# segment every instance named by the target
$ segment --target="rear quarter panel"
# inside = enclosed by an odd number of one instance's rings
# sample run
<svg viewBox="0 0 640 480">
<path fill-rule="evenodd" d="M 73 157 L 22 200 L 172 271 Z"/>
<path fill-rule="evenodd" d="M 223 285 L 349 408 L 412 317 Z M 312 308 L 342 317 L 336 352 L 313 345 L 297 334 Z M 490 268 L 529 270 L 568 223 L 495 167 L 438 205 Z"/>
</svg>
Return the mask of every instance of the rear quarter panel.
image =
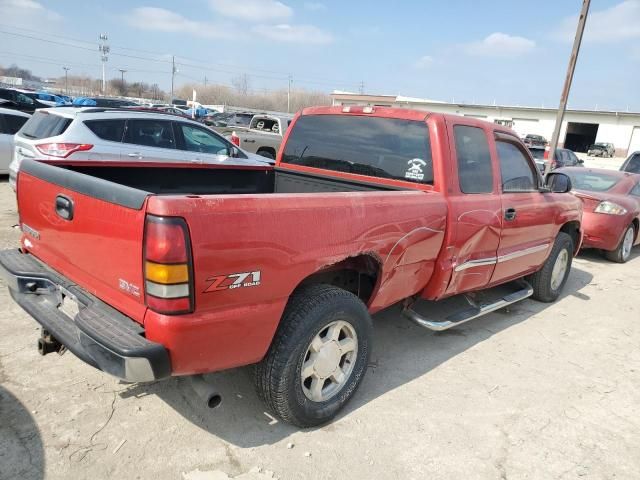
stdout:
<svg viewBox="0 0 640 480">
<path fill-rule="evenodd" d="M 147 212 L 157 215 L 185 217 L 190 229 L 195 271 L 196 309 L 194 314 L 177 317 L 167 317 L 148 311 L 145 320 L 147 336 L 168 346 L 171 352 L 174 372 L 180 374 L 217 370 L 259 361 L 267 350 L 289 297 L 302 280 L 312 274 L 352 256 L 368 254 L 381 266 L 378 284 L 368 307 L 374 312 L 421 290 L 429 280 L 443 240 L 447 209 L 441 194 L 416 191 L 332 193 L 216 196 L 194 198 L 174 197 L 150 197 Z M 217 278 L 259 271 L 259 285 L 235 288 L 211 289 Z"/>
</svg>

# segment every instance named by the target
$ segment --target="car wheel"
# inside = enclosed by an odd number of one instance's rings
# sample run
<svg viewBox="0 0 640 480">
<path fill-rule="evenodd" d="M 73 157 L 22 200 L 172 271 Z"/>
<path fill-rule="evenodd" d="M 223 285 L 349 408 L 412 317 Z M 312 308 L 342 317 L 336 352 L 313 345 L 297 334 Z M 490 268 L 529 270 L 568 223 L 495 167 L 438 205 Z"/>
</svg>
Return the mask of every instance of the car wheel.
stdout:
<svg viewBox="0 0 640 480">
<path fill-rule="evenodd" d="M 257 154 L 266 158 L 273 160 L 275 159 L 275 155 L 271 151 L 267 150 L 260 150 L 256 152 L 258 153 Z"/>
<path fill-rule="evenodd" d="M 266 356 L 256 368 L 256 386 L 259 395 L 270 409 L 284 421 L 303 428 L 321 425 L 332 419 L 352 397 L 363 379 L 369 359 L 372 330 L 371 318 L 364 303 L 353 294 L 337 287 L 322 284 L 303 287 L 294 293 L 287 306 L 279 327 Z"/>
<path fill-rule="evenodd" d="M 572 264 L 574 245 L 572 238 L 564 232 L 560 232 L 556 238 L 550 254 L 540 270 L 527 278 L 533 288 L 534 292 L 532 296 L 536 300 L 547 303 L 555 301 L 559 296 L 568 278 Z"/>
<path fill-rule="evenodd" d="M 630 224 L 627 228 L 617 248 L 612 251 L 605 251 L 605 257 L 609 260 L 618 263 L 625 263 L 629 260 L 634 243 L 636 234 L 634 225 Z"/>
</svg>

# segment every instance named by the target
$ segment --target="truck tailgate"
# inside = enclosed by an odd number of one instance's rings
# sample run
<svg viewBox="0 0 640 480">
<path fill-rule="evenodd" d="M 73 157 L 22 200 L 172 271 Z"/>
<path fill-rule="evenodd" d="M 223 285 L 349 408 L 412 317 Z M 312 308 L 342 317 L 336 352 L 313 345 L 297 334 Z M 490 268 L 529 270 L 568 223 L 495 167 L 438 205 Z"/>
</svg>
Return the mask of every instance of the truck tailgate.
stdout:
<svg viewBox="0 0 640 480">
<path fill-rule="evenodd" d="M 142 322 L 146 308 L 144 303 L 142 253 L 146 198 L 149 193 L 93 177 L 31 160 L 26 160 L 21 167 L 17 189 L 20 223 L 23 233 L 22 246 L 52 268 L 70 279 L 87 291 L 137 321 Z"/>
</svg>

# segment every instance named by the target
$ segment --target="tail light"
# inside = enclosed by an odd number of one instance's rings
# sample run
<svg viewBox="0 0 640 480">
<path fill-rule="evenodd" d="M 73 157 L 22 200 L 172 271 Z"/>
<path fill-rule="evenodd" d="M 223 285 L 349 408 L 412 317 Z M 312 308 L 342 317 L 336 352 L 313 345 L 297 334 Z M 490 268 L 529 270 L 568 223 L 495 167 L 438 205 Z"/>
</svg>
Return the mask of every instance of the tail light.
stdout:
<svg viewBox="0 0 640 480">
<path fill-rule="evenodd" d="M 87 151 L 93 148 L 92 144 L 59 143 L 58 143 L 47 143 L 36 145 L 37 150 L 44 155 L 65 158 L 73 153 L 81 151 Z"/>
<path fill-rule="evenodd" d="M 184 219 L 176 217 L 159 217 L 150 215 L 146 217 L 144 252 L 145 295 L 147 307 L 160 314 L 174 315 L 194 312 L 194 292 L 193 269 L 190 240 L 187 226 Z"/>
<path fill-rule="evenodd" d="M 240 139 L 236 132 L 234 131 L 233 131 L 230 138 L 231 143 L 239 147 L 240 145 Z"/>
</svg>

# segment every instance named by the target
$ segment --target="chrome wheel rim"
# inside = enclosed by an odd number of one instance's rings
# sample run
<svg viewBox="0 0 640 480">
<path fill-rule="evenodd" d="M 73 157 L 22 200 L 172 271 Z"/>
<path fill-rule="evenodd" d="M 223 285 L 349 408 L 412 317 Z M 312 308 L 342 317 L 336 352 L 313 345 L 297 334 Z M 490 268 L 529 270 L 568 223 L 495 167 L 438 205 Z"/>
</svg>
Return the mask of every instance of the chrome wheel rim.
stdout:
<svg viewBox="0 0 640 480">
<path fill-rule="evenodd" d="M 551 277 L 551 287 L 553 290 L 557 290 L 563 282 L 567 269 L 569 257 L 567 250 L 562 250 L 558 255 L 554 264 Z"/>
<path fill-rule="evenodd" d="M 630 256 L 633 245 L 634 235 L 635 231 L 631 226 L 626 232 L 623 240 L 622 251 L 622 256 L 623 260 L 627 260 Z"/>
<path fill-rule="evenodd" d="M 306 351 L 301 370 L 301 383 L 303 392 L 308 399 L 315 402 L 324 402 L 336 395 L 344 386 L 350 377 L 355 365 L 358 349 L 357 335 L 352 325 L 345 321 L 334 321 L 322 329 L 312 340 Z"/>
</svg>

